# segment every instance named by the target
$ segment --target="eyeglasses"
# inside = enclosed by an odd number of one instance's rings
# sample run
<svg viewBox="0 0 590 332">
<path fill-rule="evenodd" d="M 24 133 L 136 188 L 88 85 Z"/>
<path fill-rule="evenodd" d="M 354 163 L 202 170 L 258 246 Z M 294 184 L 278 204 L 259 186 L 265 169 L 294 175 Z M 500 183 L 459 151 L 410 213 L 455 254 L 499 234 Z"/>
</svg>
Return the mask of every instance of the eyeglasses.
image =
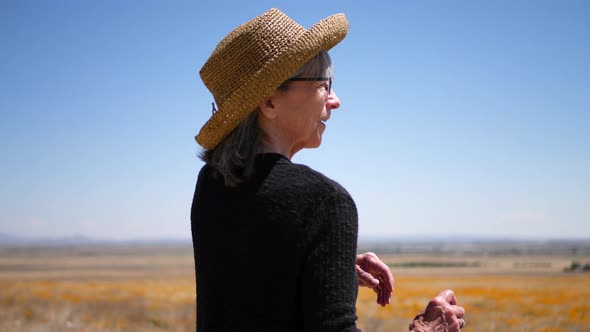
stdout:
<svg viewBox="0 0 590 332">
<path fill-rule="evenodd" d="M 332 77 L 298 77 L 294 78 L 291 78 L 286 81 L 328 81 L 327 86 L 326 85 L 322 85 L 328 93 L 328 97 L 331 93 L 332 81 Z"/>
</svg>

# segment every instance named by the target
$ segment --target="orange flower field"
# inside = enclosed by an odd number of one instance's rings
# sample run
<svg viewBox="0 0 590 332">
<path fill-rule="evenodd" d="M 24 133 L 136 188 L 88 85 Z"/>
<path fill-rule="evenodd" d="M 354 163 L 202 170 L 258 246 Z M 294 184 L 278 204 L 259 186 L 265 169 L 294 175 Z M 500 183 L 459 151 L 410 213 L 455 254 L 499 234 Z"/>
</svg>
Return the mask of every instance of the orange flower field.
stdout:
<svg viewBox="0 0 590 332">
<path fill-rule="evenodd" d="M 67 331 L 195 331 L 195 287 L 190 253 L 184 251 L 181 255 L 109 255 L 97 257 L 67 258 L 63 252 L 60 258 L 39 257 L 29 258 L 6 255 L 0 256 L 0 332 Z M 495 331 L 560 332 L 590 332 L 590 273 L 568 273 L 555 268 L 551 271 L 481 271 L 475 268 L 406 269 L 394 267 L 395 288 L 392 304 L 385 307 L 377 306 L 374 292 L 365 288 L 360 289 L 357 302 L 358 324 L 363 331 L 379 332 L 386 331 L 406 331 L 409 321 L 441 290 L 450 288 L 455 291 L 458 301 L 467 311 L 465 331 L 491 332 Z"/>
<path fill-rule="evenodd" d="M 404 331 L 409 321 L 440 289 L 449 287 L 455 290 L 458 300 L 467 310 L 467 329 L 473 331 L 562 331 L 590 331 L 590 278 L 585 275 L 569 275 L 565 276 L 548 276 L 539 278 L 532 276 L 507 276 L 431 277 L 398 277 L 392 305 L 382 308 L 375 303 L 374 293 L 364 288 L 360 290 L 357 305 L 359 318 L 358 325 L 365 331 Z M 194 283 L 191 277 L 146 281 L 130 280 L 104 281 L 0 281 L 0 331 L 193 331 L 195 322 Z"/>
<path fill-rule="evenodd" d="M 375 304 L 372 292 L 363 289 L 359 294 L 357 302 L 357 309 L 359 317 L 359 325 L 369 331 L 404 331 L 412 317 L 423 308 L 430 298 L 443 289 L 450 288 L 454 290 L 459 304 L 466 309 L 466 330 L 482 331 L 572 332 L 590 331 L 590 275 L 538 276 L 533 275 L 497 276 L 481 276 L 471 275 L 466 277 L 454 276 L 437 277 L 433 276 L 419 276 L 397 277 L 393 305 L 382 308 Z"/>
</svg>

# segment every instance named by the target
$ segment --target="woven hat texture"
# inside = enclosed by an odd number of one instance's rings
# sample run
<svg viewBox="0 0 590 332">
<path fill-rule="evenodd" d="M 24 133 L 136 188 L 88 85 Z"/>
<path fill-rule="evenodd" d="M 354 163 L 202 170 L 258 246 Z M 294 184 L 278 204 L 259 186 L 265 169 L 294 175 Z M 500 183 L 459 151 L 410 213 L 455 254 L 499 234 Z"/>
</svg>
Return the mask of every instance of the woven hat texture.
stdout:
<svg viewBox="0 0 590 332">
<path fill-rule="evenodd" d="M 265 99 L 307 62 L 321 51 L 330 49 L 341 41 L 346 36 L 349 26 L 344 14 L 333 15 L 320 21 L 307 30 L 278 9 L 274 8 L 241 25 L 227 35 L 217 46 L 200 71 L 200 75 L 205 85 L 213 95 L 218 109 L 204 125 L 195 139 L 204 149 L 213 149 L 226 137 Z"/>
</svg>

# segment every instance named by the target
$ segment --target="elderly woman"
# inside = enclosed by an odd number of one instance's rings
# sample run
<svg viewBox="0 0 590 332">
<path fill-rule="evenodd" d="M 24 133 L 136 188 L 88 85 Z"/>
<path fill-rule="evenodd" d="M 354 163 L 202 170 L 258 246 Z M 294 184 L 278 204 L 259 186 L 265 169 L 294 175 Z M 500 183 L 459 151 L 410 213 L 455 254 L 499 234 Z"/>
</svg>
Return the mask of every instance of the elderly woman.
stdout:
<svg viewBox="0 0 590 332">
<path fill-rule="evenodd" d="M 205 150 L 200 154 L 205 164 L 199 174 L 191 212 L 191 219 L 197 287 L 197 331 L 356 331 L 355 302 L 359 285 L 370 287 L 377 293 L 377 303 L 388 305 L 393 289 L 393 277 L 388 267 L 373 253 L 357 254 L 357 212 L 353 199 L 341 185 L 308 167 L 290 161 L 300 149 L 318 147 L 333 110 L 339 109 L 341 102 L 332 87 L 332 63 L 327 52 L 347 35 L 348 23 L 344 14 L 335 15 L 321 21 L 309 29 L 304 28 L 276 9 L 272 9 L 230 32 L 218 45 L 199 73 L 219 106 L 195 138 Z M 444 291 L 431 301 L 425 310 L 415 318 L 409 328 L 414 331 L 458 331 L 464 325 L 462 308 L 457 306 L 452 291 Z"/>
</svg>

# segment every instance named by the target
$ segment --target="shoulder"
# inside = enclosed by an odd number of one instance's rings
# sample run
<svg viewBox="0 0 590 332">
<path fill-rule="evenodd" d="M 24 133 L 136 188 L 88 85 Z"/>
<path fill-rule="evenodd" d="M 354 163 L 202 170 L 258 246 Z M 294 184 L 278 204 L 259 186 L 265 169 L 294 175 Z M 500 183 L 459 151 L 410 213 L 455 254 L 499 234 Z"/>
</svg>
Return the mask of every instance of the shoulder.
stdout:
<svg viewBox="0 0 590 332">
<path fill-rule="evenodd" d="M 358 231 L 358 217 L 356 205 L 352 197 L 346 189 L 336 181 L 313 169 L 307 166 L 298 164 L 292 164 L 293 171 L 301 181 L 299 185 L 292 185 L 291 188 L 301 207 L 306 213 L 310 233 L 312 237 L 318 236 L 335 237 L 340 240 L 349 235 L 351 239 L 356 239 L 356 235 Z"/>
<path fill-rule="evenodd" d="M 318 198 L 336 194 L 350 197 L 350 195 L 344 187 L 336 181 L 317 171 L 308 166 L 290 162 L 278 163 L 273 171 L 275 177 L 281 180 L 281 185 L 294 192 L 295 193 L 305 195 L 314 195 Z"/>
<path fill-rule="evenodd" d="M 348 191 L 339 183 L 308 166 L 294 163 L 285 158 L 274 163 L 262 181 L 256 193 L 257 200 L 265 212 L 272 211 L 285 219 L 301 221 L 307 231 L 311 234 L 328 234 L 330 229 L 338 229 L 337 233 L 350 231 L 352 235 L 356 230 L 358 217 L 355 203 Z M 291 219 L 284 216 L 291 216 Z"/>
<path fill-rule="evenodd" d="M 201 168 L 198 174 L 197 179 L 197 188 L 204 187 L 202 186 L 207 186 L 212 182 L 214 181 L 214 177 L 213 174 L 212 169 L 208 164 L 204 164 Z"/>
<path fill-rule="evenodd" d="M 302 175 L 306 178 L 308 183 L 316 189 L 318 194 L 322 194 L 324 196 L 330 195 L 343 196 L 350 198 L 350 194 L 340 183 L 309 167 L 304 165 L 300 165 L 296 164 L 301 170 Z"/>
</svg>

